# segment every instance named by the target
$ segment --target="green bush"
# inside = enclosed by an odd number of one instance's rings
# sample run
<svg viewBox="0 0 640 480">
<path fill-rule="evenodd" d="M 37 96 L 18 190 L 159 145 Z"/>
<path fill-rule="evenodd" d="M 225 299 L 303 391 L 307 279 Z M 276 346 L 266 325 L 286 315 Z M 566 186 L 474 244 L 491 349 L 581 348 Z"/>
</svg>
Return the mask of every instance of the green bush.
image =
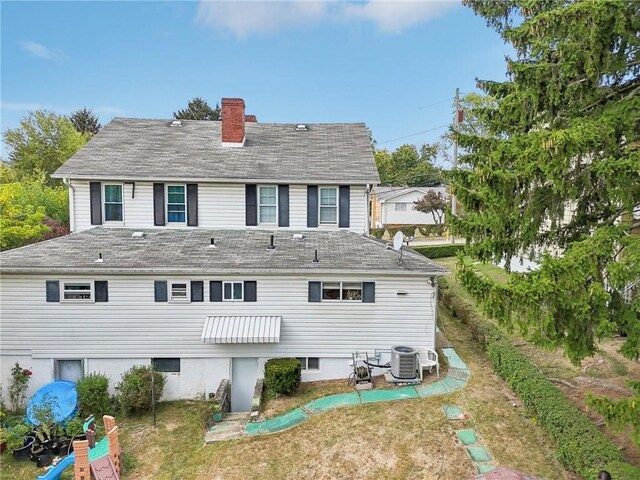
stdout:
<svg viewBox="0 0 640 480">
<path fill-rule="evenodd" d="M 152 402 L 152 367 L 149 365 L 136 365 L 122 375 L 122 380 L 116 388 L 118 389 L 117 399 L 121 409 L 126 412 L 141 412 L 150 410 Z M 163 373 L 155 371 L 155 387 L 154 389 L 156 402 L 161 398 L 166 380 L 166 376 Z"/>
<path fill-rule="evenodd" d="M 370 229 L 370 234 L 374 237 L 378 239 L 380 239 L 384 236 L 385 230 L 385 228 L 383 227 L 381 228 L 374 228 Z"/>
<path fill-rule="evenodd" d="M 618 449 L 594 424 L 590 419 L 573 405 L 528 359 L 518 348 L 514 346 L 498 327 L 478 317 L 470 307 L 454 298 L 446 286 L 446 282 L 442 282 L 440 296 L 442 305 L 450 311 L 455 308 L 456 318 L 468 326 L 473 336 L 485 349 L 496 372 L 507 381 L 513 390 L 521 399 L 526 408 L 534 415 L 539 423 L 556 442 L 556 453 L 558 458 L 565 467 L 579 474 L 584 478 L 596 478 L 598 470 L 604 469 L 614 474 L 613 479 L 628 480 L 640 478 L 640 469 L 624 462 Z"/>
<path fill-rule="evenodd" d="M 415 237 L 415 233 L 417 228 L 417 225 L 408 225 L 400 227 L 400 231 L 402 232 L 405 237 Z"/>
<path fill-rule="evenodd" d="M 77 382 L 78 404 L 81 416 L 86 417 L 92 414 L 97 418 L 101 418 L 105 414 L 109 413 L 110 407 L 110 398 L 108 390 L 109 381 L 105 375 L 97 373 L 93 373 L 84 377 Z"/>
<path fill-rule="evenodd" d="M 385 227 L 391 239 L 393 239 L 396 233 L 400 231 L 400 227 Z"/>
<path fill-rule="evenodd" d="M 269 394 L 276 396 L 279 395 L 287 395 L 295 391 L 301 383 L 301 363 L 295 358 L 278 358 L 269 360 L 265 363 L 265 386 Z"/>
<path fill-rule="evenodd" d="M 413 247 L 417 252 L 427 257 L 427 258 L 434 259 L 447 257 L 451 257 L 456 255 L 458 251 L 462 251 L 466 245 L 463 244 L 452 244 L 448 245 L 422 246 Z"/>
</svg>

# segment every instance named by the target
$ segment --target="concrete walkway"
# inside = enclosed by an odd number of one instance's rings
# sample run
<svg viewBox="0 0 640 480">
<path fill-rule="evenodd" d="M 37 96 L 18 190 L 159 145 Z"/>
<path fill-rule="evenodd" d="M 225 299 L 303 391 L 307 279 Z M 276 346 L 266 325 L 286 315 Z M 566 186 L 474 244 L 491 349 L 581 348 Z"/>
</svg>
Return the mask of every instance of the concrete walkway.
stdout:
<svg viewBox="0 0 640 480">
<path fill-rule="evenodd" d="M 310 416 L 337 408 L 369 403 L 394 401 L 448 394 L 465 386 L 470 376 L 470 372 L 465 364 L 452 347 L 442 348 L 443 354 L 447 357 L 449 368 L 447 376 L 431 384 L 400 387 L 392 389 L 376 390 L 371 390 L 332 395 L 319 398 L 279 416 L 273 418 L 255 422 L 247 422 L 248 416 L 245 420 L 239 419 L 232 420 L 228 417 L 222 422 L 212 427 L 205 437 L 206 443 L 246 436 L 251 436 L 275 433 L 294 427 L 308 420 Z"/>
</svg>

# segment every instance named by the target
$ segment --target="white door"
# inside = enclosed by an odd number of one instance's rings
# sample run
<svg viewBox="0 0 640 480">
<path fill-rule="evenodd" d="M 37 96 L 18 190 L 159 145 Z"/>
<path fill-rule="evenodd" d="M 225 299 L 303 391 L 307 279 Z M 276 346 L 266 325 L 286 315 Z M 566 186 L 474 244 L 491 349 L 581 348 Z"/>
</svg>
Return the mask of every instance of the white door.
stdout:
<svg viewBox="0 0 640 480">
<path fill-rule="evenodd" d="M 56 380 L 62 380 L 71 382 L 76 383 L 83 377 L 83 373 L 82 360 L 57 360 L 57 376 Z"/>
<path fill-rule="evenodd" d="M 231 412 L 247 412 L 251 411 L 252 400 L 258 373 L 258 367 L 257 358 L 232 358 L 231 393 Z"/>
</svg>

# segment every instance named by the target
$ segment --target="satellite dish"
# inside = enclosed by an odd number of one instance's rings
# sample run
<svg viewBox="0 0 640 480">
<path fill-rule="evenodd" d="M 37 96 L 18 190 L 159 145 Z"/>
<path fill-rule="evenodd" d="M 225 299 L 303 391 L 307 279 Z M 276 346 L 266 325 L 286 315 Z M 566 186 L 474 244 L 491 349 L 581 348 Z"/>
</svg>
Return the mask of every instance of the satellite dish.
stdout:
<svg viewBox="0 0 640 480">
<path fill-rule="evenodd" d="M 393 242 L 393 249 L 397 251 L 400 251 L 404 241 L 404 234 L 400 231 L 399 231 L 394 235 Z"/>
</svg>

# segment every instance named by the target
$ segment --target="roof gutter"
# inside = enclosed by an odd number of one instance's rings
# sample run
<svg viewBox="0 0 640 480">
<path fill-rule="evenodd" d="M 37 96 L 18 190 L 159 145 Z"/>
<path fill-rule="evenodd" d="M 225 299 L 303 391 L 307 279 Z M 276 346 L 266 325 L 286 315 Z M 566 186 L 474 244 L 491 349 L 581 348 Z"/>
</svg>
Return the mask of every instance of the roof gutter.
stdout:
<svg viewBox="0 0 640 480">
<path fill-rule="evenodd" d="M 379 180 L 370 178 L 366 179 L 352 179 L 322 178 L 300 179 L 278 178 L 227 178 L 181 177 L 146 177 L 132 176 L 110 175 L 88 175 L 76 174 L 69 176 L 71 174 L 58 174 L 54 173 L 50 177 L 63 179 L 70 178 L 77 180 L 118 181 L 159 182 L 174 182 L 187 181 L 197 183 L 231 183 L 235 184 L 258 183 L 268 183 L 300 185 L 365 185 L 377 182 Z"/>
</svg>

